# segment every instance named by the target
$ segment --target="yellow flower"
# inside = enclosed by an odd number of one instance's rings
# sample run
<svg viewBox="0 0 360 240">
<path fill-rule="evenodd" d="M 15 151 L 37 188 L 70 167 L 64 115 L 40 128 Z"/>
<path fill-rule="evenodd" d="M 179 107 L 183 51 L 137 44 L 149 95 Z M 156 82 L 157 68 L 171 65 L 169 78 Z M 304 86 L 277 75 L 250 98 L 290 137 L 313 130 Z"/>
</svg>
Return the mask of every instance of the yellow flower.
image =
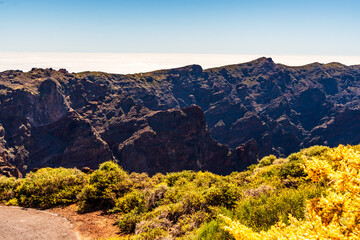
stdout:
<svg viewBox="0 0 360 240">
<path fill-rule="evenodd" d="M 328 181 L 327 197 L 318 198 L 310 200 L 307 205 L 307 218 L 303 220 L 298 220 L 289 215 L 290 225 L 279 222 L 266 232 L 257 233 L 236 221 L 233 221 L 229 218 L 222 216 L 228 226 L 224 228 L 231 233 L 237 240 L 243 239 L 252 240 L 294 239 L 322 239 L 347 240 L 360 239 L 360 153 L 356 151 L 350 146 L 339 145 L 324 156 L 318 157 L 313 157 L 305 160 L 305 170 L 309 178 L 313 181 Z"/>
</svg>

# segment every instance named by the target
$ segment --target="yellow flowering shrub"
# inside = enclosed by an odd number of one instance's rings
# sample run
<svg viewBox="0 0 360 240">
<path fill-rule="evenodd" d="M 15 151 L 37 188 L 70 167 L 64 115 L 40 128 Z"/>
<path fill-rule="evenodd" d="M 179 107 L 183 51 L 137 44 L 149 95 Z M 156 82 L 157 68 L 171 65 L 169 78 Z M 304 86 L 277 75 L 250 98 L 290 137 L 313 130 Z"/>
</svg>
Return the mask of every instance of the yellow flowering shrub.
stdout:
<svg viewBox="0 0 360 240">
<path fill-rule="evenodd" d="M 266 240 L 285 239 L 336 239 L 340 240 L 353 239 L 360 239 L 360 152 L 353 147 L 340 145 L 336 148 L 329 150 L 325 154 L 304 159 L 305 161 L 305 171 L 310 179 L 315 182 L 323 181 L 327 186 L 327 192 L 326 197 L 316 198 L 308 201 L 306 219 L 302 220 L 298 220 L 289 215 L 290 225 L 280 222 L 273 226 L 268 231 L 256 232 L 237 222 L 227 217 L 223 216 L 222 217 L 228 225 L 224 229 L 231 233 L 237 240 L 255 240 L 262 239 Z"/>
</svg>

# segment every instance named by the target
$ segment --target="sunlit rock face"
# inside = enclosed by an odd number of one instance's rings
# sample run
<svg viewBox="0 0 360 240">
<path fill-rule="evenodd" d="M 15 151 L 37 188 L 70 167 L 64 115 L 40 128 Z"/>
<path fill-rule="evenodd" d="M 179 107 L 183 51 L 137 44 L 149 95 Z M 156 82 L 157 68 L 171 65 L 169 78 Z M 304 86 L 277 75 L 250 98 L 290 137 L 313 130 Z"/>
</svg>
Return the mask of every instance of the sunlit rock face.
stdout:
<svg viewBox="0 0 360 240">
<path fill-rule="evenodd" d="M 252 163 L 256 163 L 257 158 L 269 154 L 286 155 L 308 146 L 318 144 L 334 146 L 338 144 L 356 144 L 360 142 L 360 137 L 357 133 L 360 129 L 360 66 L 345 66 L 337 63 L 323 64 L 316 63 L 298 67 L 292 67 L 276 64 L 270 58 L 260 58 L 252 62 L 204 70 L 198 65 L 139 74 L 123 75 L 97 72 L 69 73 L 65 70 L 57 71 L 50 69 L 33 69 L 29 72 L 7 71 L 0 73 L 0 152 L 6 156 L 8 162 L 24 173 L 34 168 L 47 166 L 86 167 L 96 168 L 100 162 L 115 159 L 128 171 L 162 172 L 177 171 L 185 169 L 208 170 L 219 173 L 241 170 Z"/>
</svg>

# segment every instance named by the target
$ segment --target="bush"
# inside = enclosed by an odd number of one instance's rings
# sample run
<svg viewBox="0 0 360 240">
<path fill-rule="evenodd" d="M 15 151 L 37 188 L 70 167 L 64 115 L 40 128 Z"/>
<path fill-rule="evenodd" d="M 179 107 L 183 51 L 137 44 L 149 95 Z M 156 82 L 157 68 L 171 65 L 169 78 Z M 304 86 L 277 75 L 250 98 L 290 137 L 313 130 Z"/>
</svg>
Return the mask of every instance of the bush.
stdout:
<svg viewBox="0 0 360 240">
<path fill-rule="evenodd" d="M 146 197 L 146 208 L 149 212 L 150 211 L 155 208 L 158 207 L 160 201 L 164 198 L 166 193 L 168 189 L 168 186 L 163 184 L 161 184 L 148 193 Z"/>
<path fill-rule="evenodd" d="M 167 233 L 167 231 L 165 229 L 161 228 L 155 228 L 148 231 L 139 234 L 134 238 L 137 240 L 153 240 L 164 239 L 161 237 L 164 237 Z"/>
<path fill-rule="evenodd" d="M 161 216 L 165 217 L 166 218 L 171 221 L 171 222 L 176 223 L 180 217 L 184 214 L 183 211 L 183 205 L 180 203 L 176 203 L 174 204 L 170 204 L 166 206 L 166 210 L 165 208 L 162 214 L 161 212 Z"/>
<path fill-rule="evenodd" d="M 215 206 L 224 206 L 228 208 L 232 208 L 235 206 L 236 202 L 241 196 L 239 189 L 234 184 L 230 183 L 223 182 L 219 182 L 214 186 L 208 189 L 205 193 L 204 198 L 205 196 L 206 205 Z"/>
<path fill-rule="evenodd" d="M 7 178 L 9 177 L 1 176 L 0 177 L 0 202 L 3 201 L 7 201 L 15 197 L 15 191 L 16 187 L 20 184 L 21 179 L 17 179 L 13 177 Z"/>
<path fill-rule="evenodd" d="M 137 211 L 132 211 L 132 212 L 121 215 L 117 222 L 117 224 L 120 230 L 124 233 L 128 234 L 132 234 L 135 232 L 136 224 L 140 222 L 141 218 L 136 212 Z"/>
<path fill-rule="evenodd" d="M 289 222 L 284 220 L 279 222 L 273 227 L 269 231 L 257 233 L 238 222 L 234 221 L 227 217 L 222 216 L 228 225 L 225 229 L 231 233 L 237 239 L 297 239 L 302 236 L 308 239 L 358 239 L 360 212 L 359 214 L 360 196 L 359 182 L 360 176 L 360 152 L 349 146 L 345 147 L 339 144 L 338 148 L 330 149 L 326 156 L 322 155 L 306 159 L 305 164 L 305 169 L 310 179 L 314 182 L 321 183 L 325 178 L 328 183 L 326 186 L 326 195 L 308 201 L 306 210 L 308 214 L 305 219 L 298 219 L 293 216 L 289 215 Z"/>
<path fill-rule="evenodd" d="M 259 166 L 261 167 L 270 165 L 276 160 L 276 156 L 272 155 L 268 155 L 270 156 L 266 156 L 262 158 L 259 162 Z"/>
<path fill-rule="evenodd" d="M 203 223 L 208 221 L 212 219 L 214 217 L 210 214 L 203 211 L 199 211 L 194 213 L 184 215 L 181 217 L 176 225 L 176 229 L 178 233 L 178 235 L 183 234 L 187 234 L 189 237 L 189 232 L 191 232 L 198 229 Z"/>
<path fill-rule="evenodd" d="M 255 231 L 266 230 L 280 220 L 287 222 L 288 220 L 288 215 L 291 214 L 298 218 L 304 218 L 306 200 L 309 199 L 320 196 L 324 193 L 324 189 L 316 185 L 311 186 L 298 189 L 286 189 L 279 192 L 266 192 L 258 197 L 249 197 L 239 202 L 235 210 L 236 218 L 243 224 L 254 229 Z"/>
<path fill-rule="evenodd" d="M 109 161 L 100 165 L 99 169 L 93 172 L 90 176 L 88 185 L 86 185 L 79 195 L 80 204 L 78 209 L 81 211 L 86 211 L 100 209 L 112 209 L 115 205 L 116 199 L 123 196 L 130 188 L 130 183 L 128 174 L 117 164 L 111 161 Z"/>
<path fill-rule="evenodd" d="M 189 214 L 194 213 L 202 209 L 204 206 L 205 205 L 204 196 L 195 191 L 192 191 L 187 193 L 183 196 L 183 200 L 181 202 L 182 206 L 182 210 L 183 214 Z"/>
<path fill-rule="evenodd" d="M 262 185 L 267 185 L 271 186 L 275 188 L 278 188 L 283 185 L 281 181 L 280 172 L 281 165 L 268 165 L 270 166 L 266 166 L 259 168 L 255 169 L 252 175 L 247 178 L 247 182 L 249 183 L 244 186 L 244 187 L 249 188 L 257 188 Z"/>
<path fill-rule="evenodd" d="M 140 238 L 138 239 L 159 239 L 164 236 L 167 235 L 168 231 L 167 230 L 172 226 L 171 222 L 167 219 L 161 218 L 163 219 L 156 218 L 154 219 L 141 221 L 140 223 L 136 224 L 135 234 Z"/>
<path fill-rule="evenodd" d="M 137 189 L 141 190 L 154 187 L 153 186 L 155 181 L 151 178 L 149 177 L 147 173 L 140 173 L 132 172 L 129 176 L 131 183 L 133 189 Z"/>
<path fill-rule="evenodd" d="M 181 172 L 176 172 L 170 173 L 165 176 L 165 180 L 164 180 L 167 185 L 171 187 L 175 185 L 176 182 L 180 179 L 184 179 L 189 182 L 193 180 L 196 176 L 196 174 L 192 171 L 183 171 Z"/>
<path fill-rule="evenodd" d="M 194 182 L 195 186 L 193 187 L 205 189 L 209 188 L 214 184 L 219 182 L 223 180 L 223 177 L 220 176 L 209 172 L 201 172 L 201 171 L 196 174 L 196 177 L 193 182 Z"/>
<path fill-rule="evenodd" d="M 326 146 L 322 146 L 316 145 L 311 147 L 310 147 L 306 149 L 302 149 L 301 152 L 302 152 L 308 157 L 312 157 L 324 155 L 324 153 L 325 153 L 330 150 L 330 148 Z"/>
<path fill-rule="evenodd" d="M 304 170 L 304 166 L 303 164 L 298 162 L 299 161 L 292 161 L 282 165 L 280 168 L 280 174 L 281 178 L 294 177 L 306 177 L 307 175 Z"/>
<path fill-rule="evenodd" d="M 144 211 L 145 206 L 144 197 L 142 193 L 137 191 L 133 191 L 124 195 L 123 197 L 116 200 L 115 206 L 114 210 L 118 212 L 127 213 L 133 211 L 137 213 L 140 213 Z"/>
<path fill-rule="evenodd" d="M 60 204 L 64 204 L 76 201 L 76 194 L 79 201 L 79 211 L 90 211 L 99 209 L 113 213 L 119 213 L 117 224 L 127 239 L 232 239 L 229 234 L 223 230 L 222 226 L 225 216 L 222 220 L 215 217 L 220 214 L 237 218 L 244 224 L 248 232 L 265 230 L 280 220 L 287 224 L 292 222 L 289 213 L 300 219 L 305 215 L 305 200 L 324 195 L 324 189 L 332 184 L 336 184 L 343 188 L 342 184 L 349 185 L 354 185 L 351 191 L 357 191 L 358 177 L 347 178 L 352 181 L 329 181 L 335 176 L 331 170 L 344 166 L 340 163 L 351 160 L 348 156 L 356 153 L 328 150 L 327 147 L 316 146 L 291 155 L 286 159 L 277 159 L 272 154 L 260 160 L 259 164 L 253 165 L 245 172 L 234 172 L 227 176 L 222 176 L 208 172 L 199 172 L 187 171 L 165 174 L 157 174 L 151 177 L 144 173 L 134 173 L 128 174 L 113 162 L 107 162 L 100 165 L 99 169 L 88 175 L 73 169 L 42 169 L 35 173 L 31 173 L 24 179 L 0 178 L 0 200 L 7 201 L 7 204 L 15 204 L 44 207 Z M 326 204 L 319 198 L 310 202 L 316 214 L 320 216 L 327 214 L 320 205 Z M 311 183 L 307 175 L 313 179 L 327 179 L 316 183 Z M 312 163 L 314 167 L 304 171 L 303 165 Z M 346 171 L 345 174 L 356 174 L 356 171 Z M 349 166 L 359 166 L 358 161 Z M 360 148 L 346 147 L 355 150 Z M 342 223 L 346 224 L 345 217 Z"/>
<path fill-rule="evenodd" d="M 48 208 L 54 206 L 76 202 L 76 196 L 83 188 L 87 182 L 87 175 L 76 169 L 54 168 L 43 168 L 34 173 L 32 172 L 26 175 L 26 178 L 22 180 L 20 185 L 15 189 L 15 196 L 18 200 L 18 204 L 22 206 L 41 208 Z"/>
<path fill-rule="evenodd" d="M 289 155 L 287 159 L 291 162 L 292 161 L 301 161 L 303 156 L 304 155 L 300 152 L 296 153 L 294 153 L 290 155 Z"/>
<path fill-rule="evenodd" d="M 222 220 L 217 219 L 215 219 L 211 221 L 202 225 L 196 232 L 196 236 L 192 239 L 197 240 L 211 240 L 215 239 L 220 240 L 233 240 L 234 238 L 228 232 L 223 229 L 224 224 Z"/>
</svg>

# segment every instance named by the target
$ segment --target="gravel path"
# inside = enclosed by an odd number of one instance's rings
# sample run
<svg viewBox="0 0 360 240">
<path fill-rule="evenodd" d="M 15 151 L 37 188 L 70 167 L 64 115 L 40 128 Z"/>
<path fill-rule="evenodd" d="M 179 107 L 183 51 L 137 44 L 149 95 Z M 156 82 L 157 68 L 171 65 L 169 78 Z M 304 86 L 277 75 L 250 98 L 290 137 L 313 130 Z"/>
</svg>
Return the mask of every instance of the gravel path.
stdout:
<svg viewBox="0 0 360 240">
<path fill-rule="evenodd" d="M 53 214 L 42 211 L 31 209 L 27 209 L 16 207 L 10 207 L 0 206 L 0 240 L 35 240 L 39 239 L 50 240 L 77 240 L 79 239 L 72 225 L 65 219 L 55 214 Z"/>
</svg>

